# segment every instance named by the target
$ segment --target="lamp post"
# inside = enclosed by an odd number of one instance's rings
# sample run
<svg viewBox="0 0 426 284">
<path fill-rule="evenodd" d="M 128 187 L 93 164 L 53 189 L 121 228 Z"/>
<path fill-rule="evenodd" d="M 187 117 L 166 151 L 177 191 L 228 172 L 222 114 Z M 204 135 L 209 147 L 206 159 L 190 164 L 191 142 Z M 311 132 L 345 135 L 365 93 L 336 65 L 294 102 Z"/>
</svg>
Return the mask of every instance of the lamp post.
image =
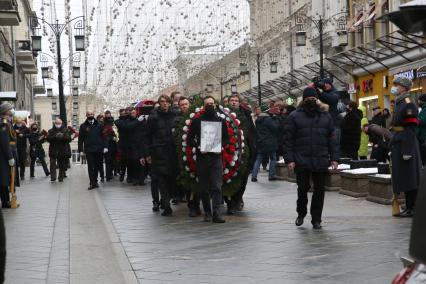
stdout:
<svg viewBox="0 0 426 284">
<path fill-rule="evenodd" d="M 334 19 L 337 15 L 346 14 L 337 20 L 338 21 L 339 29 L 342 30 L 343 25 L 346 30 L 346 18 L 347 12 L 341 12 L 331 16 L 327 19 L 325 19 L 321 16 L 317 19 L 312 18 L 304 15 L 298 15 L 296 19 L 296 25 L 299 29 L 296 33 L 296 46 L 306 46 L 306 32 L 304 28 L 305 19 L 310 21 L 314 24 L 317 29 L 319 33 L 319 37 L 320 45 L 319 49 L 320 55 L 320 68 L 319 73 L 321 79 L 325 78 L 324 57 L 324 43 L 323 39 L 324 35 L 324 27 L 330 20 Z M 338 33 L 339 36 L 344 35 L 347 37 L 347 33 L 341 34 Z"/>
<path fill-rule="evenodd" d="M 36 19 L 40 20 L 50 27 L 56 38 L 57 54 L 58 79 L 59 95 L 59 101 L 60 117 L 66 127 L 67 124 L 66 109 L 64 93 L 63 84 L 63 74 L 61 52 L 61 36 L 67 25 L 73 21 L 79 19 L 74 25 L 74 29 L 76 30 L 75 41 L 76 51 L 83 51 L 85 43 L 84 42 L 84 16 L 79 16 L 74 18 L 68 21 L 63 24 L 59 24 L 58 20 L 53 24 L 47 22 L 43 19 L 32 16 L 33 20 L 31 22 L 33 29 L 40 29 L 39 23 Z M 33 51 L 41 51 L 41 36 L 32 36 L 33 42 Z"/>
</svg>

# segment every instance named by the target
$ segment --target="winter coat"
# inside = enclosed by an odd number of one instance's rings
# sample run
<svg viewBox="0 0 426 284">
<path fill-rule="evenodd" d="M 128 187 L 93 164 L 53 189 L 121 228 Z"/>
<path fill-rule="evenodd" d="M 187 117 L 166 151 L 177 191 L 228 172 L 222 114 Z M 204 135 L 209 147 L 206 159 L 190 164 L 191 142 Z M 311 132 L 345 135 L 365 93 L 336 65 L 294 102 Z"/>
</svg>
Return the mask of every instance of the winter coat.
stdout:
<svg viewBox="0 0 426 284">
<path fill-rule="evenodd" d="M 423 168 L 421 175 L 422 179 L 420 185 L 420 187 L 417 198 L 417 202 L 418 206 L 416 206 L 415 213 L 413 220 L 412 227 L 410 243 L 410 255 L 418 261 L 422 263 L 426 263 L 426 228 L 425 224 L 426 216 L 426 206 L 423 205 L 426 204 L 426 168 Z"/>
<path fill-rule="evenodd" d="M 102 138 L 103 138 L 105 142 L 106 148 L 108 148 L 109 153 L 115 153 L 117 149 L 117 144 L 115 140 L 114 139 L 116 138 L 116 134 L 113 128 L 114 121 L 112 117 L 110 119 L 106 119 L 102 128 Z"/>
<path fill-rule="evenodd" d="M 415 131 L 415 127 L 408 123 L 412 117 L 415 121 L 418 116 L 418 110 L 416 106 L 409 98 L 409 94 L 400 94 L 395 101 L 395 110 L 392 128 L 395 130 L 393 136 L 390 142 L 391 148 L 392 172 L 392 184 L 394 193 L 398 193 L 417 190 L 419 186 L 420 180 L 421 163 L 419 146 Z M 411 156 L 411 159 L 405 160 L 402 156 Z M 403 131 L 396 130 L 398 127 L 403 127 Z"/>
<path fill-rule="evenodd" d="M 9 143 L 9 137 L 8 128 L 6 124 L 2 122 L 0 122 L 0 186 L 6 187 L 5 186 L 10 186 L 10 176 L 11 178 L 10 171 L 9 163 L 8 161 L 13 158 L 13 156 Z"/>
<path fill-rule="evenodd" d="M 285 161 L 288 163 L 294 162 L 296 166 L 296 171 L 301 171 L 308 170 L 314 172 L 327 172 L 331 161 L 337 161 L 339 157 L 338 148 L 338 143 L 335 137 L 335 129 L 333 120 L 328 113 L 317 111 L 313 114 L 309 113 L 302 107 L 291 113 L 287 120 L 287 138 L 285 142 Z"/>
<path fill-rule="evenodd" d="M 359 149 L 360 145 L 361 135 L 361 128 L 358 126 L 360 125 L 362 116 L 363 116 L 361 110 L 356 109 L 347 113 L 342 122 L 341 127 L 341 137 L 340 146 L 343 152 L 347 153 L 350 152 L 355 152 Z"/>
<path fill-rule="evenodd" d="M 28 134 L 28 138 L 30 145 L 30 155 L 31 159 L 40 158 L 45 158 L 45 152 L 42 145 L 46 140 L 40 132 L 30 132 L 32 133 Z"/>
<path fill-rule="evenodd" d="M 280 119 L 276 116 L 272 116 L 267 113 L 261 113 L 256 121 L 257 143 L 257 153 L 265 154 L 276 153 L 278 149 L 279 134 L 281 136 L 280 130 L 281 124 Z"/>
<path fill-rule="evenodd" d="M 99 153 L 103 152 L 103 149 L 107 146 L 105 141 L 102 136 L 102 131 L 103 127 L 98 121 L 94 120 L 92 124 L 87 120 L 82 124 L 80 125 L 78 141 L 78 151 L 86 153 Z"/>
<path fill-rule="evenodd" d="M 17 135 L 17 148 L 20 149 L 26 149 L 27 147 L 27 137 L 29 133 L 29 129 L 24 125 L 18 127 L 15 123 L 14 128 Z"/>
<path fill-rule="evenodd" d="M 369 137 L 362 129 L 364 125 L 368 125 L 369 124 L 368 121 L 366 114 L 366 109 L 364 106 L 360 106 L 359 109 L 362 113 L 363 117 L 362 117 L 360 125 L 361 131 L 361 135 L 360 146 L 358 152 L 358 156 L 361 157 L 367 157 L 368 155 L 368 149 Z"/>
<path fill-rule="evenodd" d="M 380 126 L 384 128 L 386 128 L 386 120 L 384 116 L 380 113 L 376 115 L 372 118 L 371 123 L 371 124 L 375 124 Z"/>
<path fill-rule="evenodd" d="M 127 149 L 129 152 L 132 148 L 132 143 L 134 139 L 134 135 L 136 127 L 137 127 L 138 123 L 137 119 L 133 118 L 130 116 L 124 116 L 126 117 L 121 117 L 117 120 L 115 122 L 116 125 L 118 130 L 119 136 L 119 140 L 118 144 L 121 149 Z"/>
<path fill-rule="evenodd" d="M 244 141 L 248 147 L 249 154 L 249 158 L 248 165 L 247 169 L 251 169 L 253 167 L 256 157 L 256 143 L 257 143 L 256 139 L 257 133 L 255 125 L 253 121 L 251 111 L 245 108 L 240 106 L 239 110 L 233 110 L 236 114 L 241 123 L 240 122 L 240 127 L 244 133 Z"/>
<path fill-rule="evenodd" d="M 151 170 L 154 175 L 158 175 L 175 176 L 177 169 L 177 153 L 175 143 L 173 138 L 173 134 L 175 126 L 175 113 L 171 110 L 164 112 L 159 109 L 154 109 L 148 119 L 147 126 L 147 141 L 145 151 L 146 157 L 150 156 L 152 161 Z"/>
<path fill-rule="evenodd" d="M 336 127 L 340 127 L 341 121 L 342 119 L 339 113 L 338 106 L 340 98 L 340 96 L 337 90 L 333 87 L 332 88 L 332 89 L 328 91 L 324 91 L 320 93 L 318 97 L 320 101 L 328 105 L 329 107 L 329 113 L 331 116 Z"/>
<path fill-rule="evenodd" d="M 131 141 L 131 155 L 137 160 L 146 156 L 145 152 L 146 146 L 147 140 L 146 142 L 147 136 L 147 119 L 142 117 L 143 118 L 136 119 L 137 123 L 134 130 L 134 134 Z"/>
<path fill-rule="evenodd" d="M 69 143 L 71 142 L 71 134 L 69 130 L 63 126 L 58 129 L 55 126 L 48 131 L 47 141 L 50 143 L 49 148 L 49 158 L 71 158 L 71 152 Z"/>
</svg>

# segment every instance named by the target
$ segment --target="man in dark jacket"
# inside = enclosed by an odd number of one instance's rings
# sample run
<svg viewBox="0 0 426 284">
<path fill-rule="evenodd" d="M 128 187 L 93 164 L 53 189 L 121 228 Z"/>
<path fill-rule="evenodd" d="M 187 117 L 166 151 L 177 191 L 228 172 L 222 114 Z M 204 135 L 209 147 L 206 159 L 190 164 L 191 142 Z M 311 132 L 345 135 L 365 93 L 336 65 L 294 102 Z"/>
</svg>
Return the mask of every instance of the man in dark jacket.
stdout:
<svg viewBox="0 0 426 284">
<path fill-rule="evenodd" d="M 252 114 L 250 110 L 246 108 L 241 105 L 241 99 L 238 94 L 234 94 L 229 97 L 229 105 L 232 111 L 236 113 L 237 117 L 240 121 L 240 127 L 243 131 L 244 137 L 244 141 L 248 147 L 249 154 L 248 161 L 244 161 L 247 162 L 245 172 L 241 172 L 241 183 L 240 190 L 233 196 L 228 204 L 228 214 L 233 214 L 233 210 L 240 210 L 244 207 L 243 197 L 247 184 L 251 169 L 252 169 L 255 161 L 256 155 L 256 129 L 252 119 Z"/>
<path fill-rule="evenodd" d="M 41 163 L 46 176 L 50 175 L 45 159 L 45 152 L 42 145 L 46 140 L 47 133 L 41 133 L 37 123 L 33 123 L 30 128 L 30 133 L 28 134 L 28 138 L 30 145 L 30 160 L 31 158 L 30 167 L 30 178 L 34 178 L 35 167 L 35 163 L 38 158 Z"/>
<path fill-rule="evenodd" d="M 63 124 L 60 118 L 56 119 L 53 127 L 48 131 L 47 140 L 50 144 L 49 147 L 50 167 L 51 181 L 56 181 L 57 178 L 59 182 L 63 182 L 64 176 L 67 169 L 68 161 L 71 155 L 69 144 L 72 140 L 70 131 Z M 57 168 L 59 168 L 59 175 L 57 176 Z"/>
<path fill-rule="evenodd" d="M 358 150 L 360 146 L 361 131 L 360 124 L 361 124 L 362 112 L 358 110 L 358 105 L 355 101 L 350 101 L 347 106 L 347 112 L 344 118 L 341 125 L 341 139 L 340 143 L 341 157 L 352 158 L 350 159 L 357 160 L 358 158 Z"/>
<path fill-rule="evenodd" d="M 312 198 L 311 208 L 312 224 L 315 229 L 321 229 L 322 215 L 325 188 L 324 190 L 325 179 L 330 165 L 335 169 L 337 168 L 338 153 L 337 142 L 335 138 L 335 129 L 333 121 L 329 113 L 321 112 L 317 100 L 317 93 L 315 89 L 311 88 L 306 88 L 303 93 L 303 101 L 300 107 L 288 117 L 287 134 L 287 139 L 285 142 L 286 154 L 285 159 L 288 164 L 289 171 L 295 169 L 298 188 L 298 193 L 297 208 L 298 216 L 296 220 L 296 225 L 301 226 L 307 213 L 308 193 L 310 186 L 311 177 L 314 185 L 314 192 Z"/>
<path fill-rule="evenodd" d="M 86 111 L 86 121 L 82 124 L 80 126 L 78 144 L 78 150 L 81 155 L 85 155 L 87 160 L 87 164 L 90 183 L 89 190 L 99 187 L 98 182 L 98 175 L 103 164 L 103 154 L 108 152 L 108 149 L 102 136 L 102 125 L 96 120 L 92 111 Z"/>
<path fill-rule="evenodd" d="M 380 126 L 384 128 L 386 128 L 386 120 L 381 111 L 381 110 L 380 106 L 377 106 L 373 108 L 373 115 L 374 115 L 371 121 L 371 124 L 375 124 Z"/>
<path fill-rule="evenodd" d="M 28 129 L 22 119 L 17 119 L 15 124 L 14 127 L 16 133 L 17 139 L 18 164 L 17 165 L 19 169 L 19 175 L 22 181 L 23 180 L 25 179 L 25 170 L 27 155 L 27 141 Z"/>
<path fill-rule="evenodd" d="M 281 125 L 280 119 L 278 118 L 279 112 L 279 108 L 273 106 L 269 111 L 269 113 L 261 113 L 256 121 L 257 140 L 256 144 L 257 148 L 257 153 L 256 160 L 253 167 L 252 174 L 252 182 L 257 182 L 257 177 L 263 158 L 270 158 L 269 173 L 269 181 L 276 180 L 275 173 L 276 158 L 276 154 L 278 147 L 278 142 L 280 133 Z"/>
<path fill-rule="evenodd" d="M 223 223 L 226 222 L 221 215 L 220 209 L 222 204 L 223 164 L 222 163 L 222 150 L 225 145 L 229 143 L 229 139 L 226 122 L 217 115 L 214 97 L 208 96 L 204 98 L 204 112 L 199 118 L 195 118 L 192 123 L 188 135 L 188 142 L 190 146 L 196 148 L 196 163 L 200 189 L 200 193 L 204 209 L 206 222 Z M 217 147 L 215 146 L 219 146 L 219 151 L 215 151 Z M 217 141 L 219 137 L 222 139 Z M 220 136 L 218 132 L 221 131 Z M 212 197 L 212 203 L 210 199 Z"/>
<path fill-rule="evenodd" d="M 403 77 L 398 77 L 393 81 L 393 85 L 391 92 L 396 98 L 396 102 L 391 131 L 393 132 L 393 136 L 391 142 L 392 182 L 393 190 L 395 194 L 405 193 L 406 209 L 395 217 L 412 217 L 414 214 L 414 208 L 420 181 L 421 161 L 420 152 L 418 142 L 416 135 L 416 126 L 418 126 L 418 108 L 410 98 L 409 90 L 411 89 L 412 83 L 410 79 Z"/>
<path fill-rule="evenodd" d="M 142 164 L 148 163 L 151 164 L 151 174 L 154 179 L 158 181 L 158 188 L 161 194 L 162 206 L 164 210 L 161 215 L 164 216 L 171 216 L 173 211 L 172 210 L 170 204 L 171 195 L 174 188 L 174 184 L 176 176 L 177 164 L 177 156 L 173 133 L 175 126 L 175 113 L 171 108 L 171 98 L 165 95 L 161 95 L 158 100 L 159 108 L 153 110 L 148 119 L 147 128 L 147 143 L 145 155 L 146 159 L 141 159 Z M 157 196 L 153 196 L 153 202 L 158 202 Z"/>
<path fill-rule="evenodd" d="M 116 142 L 117 138 L 115 133 L 113 129 L 114 119 L 111 114 L 111 112 L 107 110 L 104 114 L 104 123 L 102 131 L 102 136 L 105 142 L 106 147 L 108 150 L 108 152 L 104 154 L 106 180 L 109 181 L 113 179 L 113 164 L 115 155 L 117 148 Z"/>
<path fill-rule="evenodd" d="M 119 113 L 119 117 L 115 122 L 118 131 L 119 137 L 118 145 L 121 156 L 120 171 L 120 182 L 124 181 L 124 177 L 126 173 L 126 169 L 128 168 L 128 164 L 130 148 L 129 138 L 129 134 L 125 127 L 130 115 L 127 111 L 126 109 L 120 109 Z"/>
<path fill-rule="evenodd" d="M 12 106 L 8 103 L 4 103 L 0 105 L 0 196 L 2 204 L 2 208 L 10 208 L 9 188 L 11 181 L 11 167 L 15 167 L 16 163 L 11 149 L 10 142 L 10 130 L 11 125 L 10 122 L 12 119 L 12 112 L 11 114 Z"/>
</svg>

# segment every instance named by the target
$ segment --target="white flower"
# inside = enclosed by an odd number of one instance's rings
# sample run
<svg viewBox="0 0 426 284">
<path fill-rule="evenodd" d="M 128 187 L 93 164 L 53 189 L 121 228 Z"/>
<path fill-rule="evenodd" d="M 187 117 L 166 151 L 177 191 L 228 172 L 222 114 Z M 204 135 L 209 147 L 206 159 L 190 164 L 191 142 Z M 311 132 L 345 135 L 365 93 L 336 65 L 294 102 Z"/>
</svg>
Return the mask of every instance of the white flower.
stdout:
<svg viewBox="0 0 426 284">
<path fill-rule="evenodd" d="M 220 117 L 223 119 L 225 119 L 226 115 L 225 117 L 225 114 L 220 114 Z"/>
<path fill-rule="evenodd" d="M 231 179 L 229 179 L 225 182 L 227 183 L 231 183 Z"/>
<path fill-rule="evenodd" d="M 235 166 L 235 161 L 232 161 L 230 164 L 232 167 Z"/>
<path fill-rule="evenodd" d="M 241 147 L 244 148 L 245 147 L 245 143 L 243 142 L 242 141 Z"/>
<path fill-rule="evenodd" d="M 192 153 L 196 153 L 196 148 L 194 146 L 192 149 Z"/>
<path fill-rule="evenodd" d="M 196 108 L 195 111 L 195 112 L 199 112 L 200 110 L 200 108 Z"/>
<path fill-rule="evenodd" d="M 187 166 L 185 166 L 185 169 L 188 173 L 190 170 L 191 169 Z"/>
<path fill-rule="evenodd" d="M 244 137 L 241 132 L 241 141 L 244 141 L 245 138 Z"/>
<path fill-rule="evenodd" d="M 183 134 L 182 137 L 183 140 L 186 140 L 187 138 L 187 134 Z"/>
<path fill-rule="evenodd" d="M 187 146 L 187 143 L 186 142 L 182 142 L 182 146 L 185 147 Z"/>
<path fill-rule="evenodd" d="M 195 182 L 199 182 L 198 176 L 195 180 L 197 181 Z"/>
<path fill-rule="evenodd" d="M 182 160 L 186 162 L 187 161 L 187 157 L 185 156 L 184 155 L 182 159 L 184 159 Z"/>
<path fill-rule="evenodd" d="M 236 118 L 236 114 L 234 113 L 230 113 L 230 117 L 235 118 Z"/>
<path fill-rule="evenodd" d="M 236 154 L 233 158 L 233 161 L 237 161 L 238 160 L 238 156 Z"/>
<path fill-rule="evenodd" d="M 242 130 L 240 130 L 241 134 L 242 137 L 244 135 L 244 131 Z"/>
<path fill-rule="evenodd" d="M 195 115 L 194 113 L 191 113 L 190 116 L 191 120 Z"/>
<path fill-rule="evenodd" d="M 224 174 L 228 174 L 229 173 L 229 169 L 227 167 L 224 171 Z"/>
<path fill-rule="evenodd" d="M 229 108 L 224 108 L 224 111 L 229 114 L 230 110 Z"/>
<path fill-rule="evenodd" d="M 193 160 L 196 161 L 196 155 L 193 155 Z"/>
<path fill-rule="evenodd" d="M 190 173 L 190 177 L 193 178 L 195 178 L 195 174 L 194 173 Z"/>
<path fill-rule="evenodd" d="M 186 150 L 186 148 L 184 147 L 182 147 L 182 152 L 185 152 Z"/>
<path fill-rule="evenodd" d="M 238 175 L 238 172 L 235 172 L 233 176 L 234 177 Z"/>
<path fill-rule="evenodd" d="M 187 119 L 185 122 L 185 123 L 188 127 L 191 123 L 191 120 Z"/>
<path fill-rule="evenodd" d="M 230 118 L 228 117 L 227 116 L 226 121 L 230 121 Z"/>
</svg>

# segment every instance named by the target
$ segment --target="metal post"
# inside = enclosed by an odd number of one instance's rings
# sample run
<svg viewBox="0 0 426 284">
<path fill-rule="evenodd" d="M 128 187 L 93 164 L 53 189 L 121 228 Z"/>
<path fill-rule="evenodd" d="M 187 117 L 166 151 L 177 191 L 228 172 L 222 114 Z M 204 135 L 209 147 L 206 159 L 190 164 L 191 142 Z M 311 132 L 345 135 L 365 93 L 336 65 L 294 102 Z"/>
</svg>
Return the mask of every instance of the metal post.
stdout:
<svg viewBox="0 0 426 284">
<path fill-rule="evenodd" d="M 260 60 L 260 54 L 258 51 L 257 56 L 257 64 L 258 80 L 258 98 L 259 108 L 261 105 L 261 77 Z"/>
<path fill-rule="evenodd" d="M 58 74 L 59 94 L 60 117 L 63 122 L 63 125 L 67 126 L 66 108 L 65 103 L 64 93 L 63 86 L 63 74 L 62 65 L 61 52 L 60 33 L 56 33 L 57 54 Z"/>
<path fill-rule="evenodd" d="M 321 16 L 318 23 L 320 42 L 320 77 L 322 80 L 325 76 L 324 67 L 324 58 L 323 33 L 323 19 Z"/>
<path fill-rule="evenodd" d="M 221 92 L 221 103 L 223 100 L 223 77 L 220 78 Z"/>
<path fill-rule="evenodd" d="M 14 29 L 11 25 L 10 29 L 11 33 L 12 48 L 13 56 L 13 91 L 17 92 L 17 96 L 18 95 L 17 86 L 17 69 L 16 50 L 16 46 L 14 34 Z"/>
</svg>

